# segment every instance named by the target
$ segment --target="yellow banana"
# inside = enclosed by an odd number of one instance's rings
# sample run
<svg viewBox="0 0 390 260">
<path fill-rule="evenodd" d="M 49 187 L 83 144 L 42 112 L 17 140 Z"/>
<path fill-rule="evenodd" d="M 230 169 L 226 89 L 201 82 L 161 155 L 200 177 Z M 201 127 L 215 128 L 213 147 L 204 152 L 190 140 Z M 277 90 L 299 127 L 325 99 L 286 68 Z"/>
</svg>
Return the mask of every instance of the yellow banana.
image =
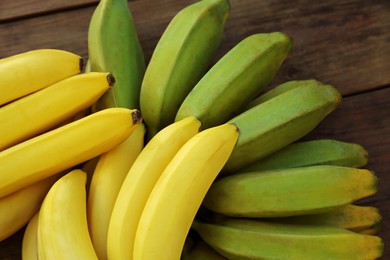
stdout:
<svg viewBox="0 0 390 260">
<path fill-rule="evenodd" d="M 246 219 L 231 218 L 222 220 L 214 224 L 203 223 L 195 221 L 192 226 L 208 244 L 221 254 L 230 259 L 249 259 L 253 260 L 268 259 L 290 259 L 309 260 L 352 259 L 356 260 L 377 259 L 383 254 L 383 249 L 384 245 L 382 240 L 379 236 L 366 235 L 360 234 L 340 228 L 326 226 L 298 225 L 275 223 L 271 223 L 264 221 Z"/>
<path fill-rule="evenodd" d="M 100 155 L 99 155 L 95 157 L 89 160 L 88 160 L 82 164 L 81 169 L 83 171 L 87 174 L 86 189 L 88 195 L 92 179 L 95 169 L 100 157 Z"/>
<path fill-rule="evenodd" d="M 203 202 L 204 206 L 213 211 L 226 215 L 244 217 L 281 217 L 321 213 L 349 204 L 361 199 L 372 195 L 376 193 L 378 188 L 378 179 L 372 172 L 366 169 L 358 169 L 349 167 L 333 166 L 312 166 L 254 172 L 248 172 L 224 177 L 213 183 Z"/>
<path fill-rule="evenodd" d="M 280 32 L 274 32 L 270 33 L 262 33 L 250 35 L 241 41 L 222 57 L 200 80 L 194 87 L 181 104 L 176 116 L 176 120 L 189 115 L 197 116 L 202 123 L 203 129 L 224 123 L 229 120 L 234 116 L 250 101 L 259 94 L 261 90 L 271 82 L 289 53 L 292 47 L 292 39 L 284 33 Z"/>
<path fill-rule="evenodd" d="M 137 125 L 134 130 L 127 139 L 114 148 L 101 155 L 98 161 L 94 172 L 92 178 L 88 195 L 87 208 L 88 223 L 91 237 L 94 247 L 99 259 L 107 259 L 107 237 L 109 222 L 116 198 L 124 180 L 132 165 L 140 153 L 144 146 L 145 127 L 142 123 Z"/>
<path fill-rule="evenodd" d="M 56 127 L 61 123 L 70 119 L 88 108 L 97 101 L 99 97 L 105 93 L 114 82 L 113 76 L 108 73 L 85 73 L 70 77 L 34 93 L 10 103 L 0 108 L 0 131 L 2 134 L 0 141 L 0 150 L 7 148 Z"/>
<path fill-rule="evenodd" d="M 147 200 L 155 184 L 168 164 L 182 146 L 199 131 L 200 123 L 195 117 L 188 117 L 164 128 L 149 141 L 136 160 L 127 175 L 118 194 L 112 213 L 108 233 L 107 245 L 108 259 L 133 259 L 133 248 L 135 233 L 143 210 Z"/>
<path fill-rule="evenodd" d="M 330 113 L 336 108 L 341 101 L 341 95 L 337 89 L 330 85 L 323 84 L 304 85 L 303 85 L 276 96 L 267 101 L 247 110 L 233 118 L 229 122 L 233 123 L 239 128 L 240 136 L 236 147 L 224 168 L 224 172 L 234 172 L 281 149 L 304 136 L 312 130 Z"/>
<path fill-rule="evenodd" d="M 198 209 L 208 189 L 220 171 L 230 155 L 237 140 L 239 134 L 236 127 L 232 124 L 224 124 L 219 126 L 207 129 L 202 131 L 190 139 L 177 153 L 165 169 L 158 180 L 149 197 L 141 216 L 136 233 L 133 258 L 147 260 L 162 259 L 179 259 L 189 230 Z"/>
<path fill-rule="evenodd" d="M 360 168 L 366 165 L 368 161 L 368 153 L 366 149 L 359 144 L 329 139 L 317 139 L 319 140 L 302 141 L 291 144 L 241 169 L 239 172 L 260 171 L 278 169 L 297 167 L 319 165 L 333 165 L 351 167 Z"/>
<path fill-rule="evenodd" d="M 66 174 L 53 185 L 47 194 L 42 204 L 39 214 L 37 235 L 39 259 L 54 259 L 59 260 L 80 259 L 87 260 L 98 259 L 95 252 L 89 235 L 86 212 L 86 192 L 85 188 L 86 180 L 86 173 L 78 169 L 76 169 Z"/>
<path fill-rule="evenodd" d="M 184 8 L 177 13 L 171 21 L 159 40 L 146 69 L 141 89 L 140 98 L 141 109 L 146 124 L 148 128 L 148 140 L 164 127 L 174 122 L 177 111 L 180 105 L 187 95 L 207 70 L 214 55 L 222 39 L 223 35 L 224 26 L 230 11 L 229 0 L 202 0 L 194 3 Z"/>
<path fill-rule="evenodd" d="M 49 178 L 40 181 L 17 191 L 4 197 L 0 198 L 0 242 L 15 233 L 24 226 L 39 209 L 43 200 L 51 186 L 59 177 L 59 175 L 56 175 Z"/>
<path fill-rule="evenodd" d="M 99 101 L 95 104 L 94 109 L 98 110 L 113 107 L 122 107 L 132 109 L 139 109 L 139 95 L 141 84 L 145 69 L 145 62 L 143 52 L 139 42 L 134 21 L 131 13 L 129 9 L 127 0 L 100 0 L 91 18 L 88 30 L 88 50 L 90 66 L 90 71 L 110 72 L 115 76 L 116 80 L 115 86 L 106 92 Z"/>
<path fill-rule="evenodd" d="M 0 90 L 0 105 L 2 105 L 39 90 L 66 78 L 77 74 L 81 72 L 83 68 L 83 61 L 81 57 L 73 53 L 67 51 L 54 49 L 38 49 L 25 52 L 1 59 L 0 62 L 1 79 Z"/>
<path fill-rule="evenodd" d="M 272 221 L 284 223 L 295 224 L 318 225 L 326 225 L 338 227 L 347 229 L 353 231 L 358 232 L 367 230 L 379 226 L 381 222 L 382 218 L 378 209 L 378 208 L 371 206 L 362 206 L 350 204 L 346 205 L 327 212 L 326 213 L 296 216 L 279 218 L 267 219 L 267 221 Z"/>
<path fill-rule="evenodd" d="M 37 233 L 38 225 L 39 211 L 37 211 L 34 215 L 29 221 L 24 232 L 24 233 L 22 241 L 22 259 L 25 260 L 38 260 L 38 250 Z"/>
<path fill-rule="evenodd" d="M 78 120 L 40 135 L 0 152 L 0 198 L 40 180 L 88 160 L 111 149 L 126 139 L 141 120 L 141 116 L 139 110 L 132 110 L 124 108 L 110 108 L 90 115 Z"/>
</svg>

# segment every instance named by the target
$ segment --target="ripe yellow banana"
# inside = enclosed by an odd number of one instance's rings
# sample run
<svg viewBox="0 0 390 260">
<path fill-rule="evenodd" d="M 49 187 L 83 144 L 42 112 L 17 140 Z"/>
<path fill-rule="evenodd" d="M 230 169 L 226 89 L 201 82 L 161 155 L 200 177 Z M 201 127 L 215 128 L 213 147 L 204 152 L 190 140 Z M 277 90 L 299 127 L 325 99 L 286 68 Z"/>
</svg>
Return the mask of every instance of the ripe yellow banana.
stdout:
<svg viewBox="0 0 390 260">
<path fill-rule="evenodd" d="M 88 160 L 111 149 L 126 139 L 141 120 L 141 116 L 139 110 L 132 110 L 124 108 L 110 108 L 90 115 L 78 120 L 40 135 L 0 152 L 0 198 L 40 180 L 66 169 Z"/>
<path fill-rule="evenodd" d="M 93 174 L 88 194 L 87 209 L 88 222 L 91 238 L 96 252 L 99 259 L 107 259 L 107 236 L 110 219 L 116 198 L 124 180 L 132 165 L 140 153 L 144 146 L 145 127 L 142 123 L 137 125 L 134 130 L 127 139 L 114 148 L 105 153 L 100 156 Z"/>
<path fill-rule="evenodd" d="M 38 227 L 39 209 L 29 221 L 24 232 L 23 238 L 22 241 L 22 259 L 25 260 L 38 260 L 38 250 L 37 233 Z"/>
<path fill-rule="evenodd" d="M 0 140 L 0 151 L 4 149 L 47 131 L 70 119 L 88 108 L 98 100 L 114 83 L 114 79 L 112 75 L 108 73 L 84 73 L 70 77 L 34 93 L 10 103 L 0 108 L 0 130 L 2 137 Z"/>
<path fill-rule="evenodd" d="M 177 153 L 165 169 L 158 180 L 149 197 L 141 216 L 136 233 L 133 258 L 146 260 L 163 259 L 179 259 L 188 233 L 197 211 L 207 191 L 227 160 L 238 138 L 239 134 L 236 127 L 232 124 L 224 124 L 219 126 L 207 129 L 202 131 L 190 139 Z"/>
<path fill-rule="evenodd" d="M 271 33 L 263 33 L 251 35 L 244 39 L 235 46 L 218 61 L 200 80 L 191 91 L 181 105 L 176 116 L 176 120 L 191 115 L 198 117 L 202 123 L 204 129 L 224 123 L 230 119 L 240 111 L 250 101 L 259 94 L 263 87 L 269 84 L 278 71 L 281 65 L 288 55 L 292 47 L 292 41 L 289 36 L 281 32 L 273 32 Z"/>
<path fill-rule="evenodd" d="M 51 186 L 60 176 L 56 175 L 49 178 L 40 181 L 22 189 L 15 192 L 4 197 L 0 198 L 0 242 L 16 232 L 26 224 L 27 224 L 30 219 L 39 209 L 43 200 Z"/>
<path fill-rule="evenodd" d="M 233 172 L 238 170 L 279 150 L 304 136 L 317 126 L 326 116 L 334 110 L 341 101 L 341 95 L 337 89 L 330 85 L 302 85 L 298 87 L 279 95 L 240 114 L 229 121 L 237 126 L 240 132 L 240 137 L 236 146 L 224 169 L 225 172 Z"/>
<path fill-rule="evenodd" d="M 127 0 L 100 0 L 91 18 L 88 31 L 88 50 L 90 66 L 90 71 L 109 72 L 113 74 L 116 80 L 115 86 L 106 92 L 99 101 L 95 104 L 94 109 L 99 110 L 111 107 L 122 107 L 132 109 L 139 109 L 139 95 L 141 84 L 145 69 L 145 62 L 143 52 L 139 42 L 135 25 Z"/>
<path fill-rule="evenodd" d="M 1 59 L 0 60 L 1 81 L 0 88 L 0 105 L 2 105 L 39 90 L 66 78 L 77 74 L 81 72 L 83 67 L 83 61 L 81 57 L 73 53 L 67 51 L 54 49 L 39 49 L 25 52 Z"/>
<path fill-rule="evenodd" d="M 225 215 L 245 217 L 281 217 L 319 213 L 328 211 L 348 204 L 376 193 L 378 179 L 372 172 L 366 169 L 358 169 L 349 167 L 333 166 L 310 166 L 294 168 L 242 173 L 224 177 L 213 183 L 203 202 L 204 206 L 211 210 Z"/>
<path fill-rule="evenodd" d="M 164 128 L 149 141 L 132 166 L 126 177 L 118 194 L 112 213 L 108 233 L 107 245 L 108 259 L 133 259 L 133 247 L 136 229 L 146 202 L 155 184 L 170 161 L 184 144 L 199 131 L 200 123 L 195 117 L 189 117 L 172 124 Z"/>
<path fill-rule="evenodd" d="M 174 122 L 177 111 L 180 105 L 187 95 L 206 71 L 222 39 L 224 26 L 230 11 L 230 6 L 228 0 L 202 0 L 194 3 L 179 11 L 172 20 L 161 37 L 153 53 L 150 61 L 145 72 L 145 76 L 142 83 L 140 98 L 141 110 L 148 129 L 148 140 L 164 127 Z"/>
<path fill-rule="evenodd" d="M 202 223 L 195 221 L 192 226 L 208 244 L 221 254 L 230 259 L 295 259 L 306 260 L 352 259 L 356 260 L 377 259 L 383 254 L 383 241 L 379 236 L 365 235 L 357 233 L 340 228 L 324 226 L 298 225 L 275 223 L 269 223 L 264 221 L 233 218 L 222 220 L 215 224 Z"/>
<path fill-rule="evenodd" d="M 59 260 L 80 259 L 87 260 L 98 259 L 95 252 L 89 235 L 86 211 L 86 192 L 85 188 L 86 180 L 86 173 L 78 169 L 76 169 L 66 174 L 53 185 L 47 194 L 42 204 L 39 214 L 37 235 L 39 259 L 54 259 Z"/>
<path fill-rule="evenodd" d="M 364 231 L 379 226 L 381 222 L 382 218 L 378 209 L 378 208 L 371 206 L 363 206 L 348 204 L 347 205 L 340 207 L 325 213 L 317 214 L 305 215 L 289 217 L 267 219 L 267 221 L 272 221 L 291 224 L 319 225 L 325 225 L 338 227 L 346 229 L 357 232 Z"/>
<path fill-rule="evenodd" d="M 251 164 L 238 171 L 240 172 L 259 171 L 297 167 L 319 165 L 333 165 L 351 167 L 360 168 L 366 165 L 368 161 L 368 152 L 359 144 L 329 139 L 319 139 L 317 140 L 303 141 L 291 144 Z"/>
</svg>

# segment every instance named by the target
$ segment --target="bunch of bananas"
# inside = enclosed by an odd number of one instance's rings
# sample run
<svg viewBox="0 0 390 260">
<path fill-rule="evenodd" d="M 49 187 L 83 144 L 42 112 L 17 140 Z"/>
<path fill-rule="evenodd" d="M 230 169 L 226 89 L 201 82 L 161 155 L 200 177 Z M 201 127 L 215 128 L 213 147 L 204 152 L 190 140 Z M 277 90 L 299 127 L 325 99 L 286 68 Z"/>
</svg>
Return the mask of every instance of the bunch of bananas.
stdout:
<svg viewBox="0 0 390 260">
<path fill-rule="evenodd" d="M 292 49 L 292 39 L 286 33 L 274 32 L 253 34 L 242 40 L 212 66 L 211 61 L 222 39 L 225 24 L 230 12 L 229 0 L 202 0 L 185 7 L 174 16 L 161 37 L 148 64 L 146 64 L 133 19 L 126 0 L 101 0 L 91 18 L 88 34 L 88 61 L 85 69 L 80 56 L 63 50 L 47 49 L 32 50 L 0 60 L 0 71 L 4 71 L 0 92 L 0 241 L 5 239 L 26 225 L 22 246 L 22 259 L 110 259 L 114 260 L 201 259 L 376 259 L 382 255 L 384 241 L 377 235 L 382 217 L 376 207 L 359 205 L 358 201 L 377 192 L 378 180 L 374 173 L 366 168 L 369 153 L 358 144 L 329 139 L 300 141 L 341 103 L 341 95 L 335 87 L 313 79 L 288 81 L 267 91 L 263 89 L 270 84 Z"/>
</svg>

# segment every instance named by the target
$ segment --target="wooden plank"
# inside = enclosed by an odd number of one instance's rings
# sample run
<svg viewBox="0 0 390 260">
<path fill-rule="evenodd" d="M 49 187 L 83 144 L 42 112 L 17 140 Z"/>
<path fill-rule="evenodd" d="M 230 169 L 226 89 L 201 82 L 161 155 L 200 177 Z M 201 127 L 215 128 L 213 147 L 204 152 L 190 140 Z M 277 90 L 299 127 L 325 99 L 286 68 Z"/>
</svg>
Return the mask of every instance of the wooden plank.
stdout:
<svg viewBox="0 0 390 260">
<path fill-rule="evenodd" d="M 62 10 L 76 8 L 82 6 L 94 4 L 98 3 L 98 0 L 71 0 L 73 1 L 61 0 L 40 1 L 32 0 L 21 0 L 17 1 L 13 0 L 0 0 L 0 23 L 3 22 L 29 17 Z"/>
<path fill-rule="evenodd" d="M 340 2 L 335 0 L 318 3 L 310 1 L 269 1 L 244 0 L 240 1 L 231 1 L 231 13 L 227 22 L 224 38 L 215 57 L 214 62 L 243 38 L 254 33 L 277 31 L 283 31 L 291 35 L 295 43 L 294 49 L 282 67 L 273 84 L 277 84 L 288 80 L 314 78 L 336 86 L 344 95 L 377 88 L 390 83 L 390 63 L 385 59 L 390 53 L 389 37 L 390 31 L 386 30 L 390 25 L 388 14 L 390 5 L 382 1 L 363 1 L 353 0 Z M 74 10 L 4 24 L 0 24 L 0 58 L 29 49 L 47 47 L 60 48 L 72 51 L 87 57 L 87 30 L 90 17 L 95 7 L 87 7 Z M 163 0 L 152 3 L 148 1 L 135 1 L 129 3 L 136 22 L 140 40 L 144 50 L 146 59 L 148 61 L 157 42 L 170 20 L 178 10 L 195 1 Z"/>
</svg>

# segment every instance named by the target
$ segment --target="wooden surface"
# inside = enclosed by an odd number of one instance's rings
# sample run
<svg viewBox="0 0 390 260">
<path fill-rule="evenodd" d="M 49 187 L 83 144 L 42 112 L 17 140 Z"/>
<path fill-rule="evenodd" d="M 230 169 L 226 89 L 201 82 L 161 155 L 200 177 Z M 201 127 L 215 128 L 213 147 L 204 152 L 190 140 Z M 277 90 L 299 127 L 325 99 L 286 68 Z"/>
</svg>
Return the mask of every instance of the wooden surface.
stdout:
<svg viewBox="0 0 390 260">
<path fill-rule="evenodd" d="M 361 202 L 379 207 L 383 217 L 382 227 L 379 235 L 385 240 L 385 251 L 382 259 L 390 259 L 390 216 L 390 43 L 390 1 L 376 0 L 319 1 L 301 0 L 286 1 L 282 0 L 259 1 L 255 0 L 231 0 L 231 12 L 226 25 L 224 38 L 215 57 L 214 62 L 243 38 L 255 33 L 277 31 L 282 31 L 290 35 L 294 41 L 293 51 L 284 64 L 270 87 L 288 80 L 313 78 L 333 85 L 338 88 L 343 95 L 343 100 L 340 106 L 319 125 L 306 139 L 321 138 L 330 138 L 359 143 L 367 149 L 370 155 L 368 167 L 379 176 L 380 188 L 379 193 Z M 87 58 L 87 33 L 89 20 L 98 0 L 53 0 L 49 1 L 29 0 L 0 0 L 0 58 L 36 48 L 58 48 L 71 51 Z M 183 7 L 194 2 L 189 0 L 135 0 L 128 3 L 133 14 L 147 62 L 159 38 L 172 17 Z M 22 230 L 0 243 L 0 259 L 20 259 Z"/>
</svg>

